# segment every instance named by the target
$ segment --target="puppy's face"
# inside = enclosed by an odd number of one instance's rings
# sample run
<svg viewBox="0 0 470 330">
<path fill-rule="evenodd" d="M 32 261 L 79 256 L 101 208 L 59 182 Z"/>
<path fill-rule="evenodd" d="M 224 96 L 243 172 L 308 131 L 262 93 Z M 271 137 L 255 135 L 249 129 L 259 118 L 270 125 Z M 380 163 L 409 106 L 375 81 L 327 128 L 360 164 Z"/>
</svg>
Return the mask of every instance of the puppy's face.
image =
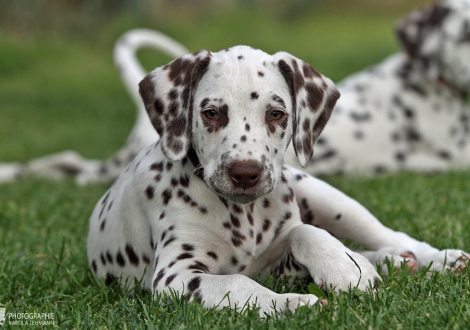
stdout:
<svg viewBox="0 0 470 330">
<path fill-rule="evenodd" d="M 192 142 L 204 170 L 206 183 L 221 196 L 238 203 L 248 203 L 272 191 L 280 178 L 284 153 L 292 136 L 292 121 L 293 117 L 292 100 L 288 84 L 272 57 L 260 51 L 247 48 L 240 48 L 214 54 L 208 67 L 198 84 L 194 95 L 192 133 Z"/>
<path fill-rule="evenodd" d="M 280 179 L 284 153 L 292 137 L 296 153 L 301 165 L 305 167 L 313 156 L 313 145 L 329 118 L 339 94 L 333 83 L 309 65 L 287 53 L 281 52 L 271 55 L 247 46 L 238 46 L 216 53 L 203 51 L 183 56 L 147 75 L 140 84 L 140 92 L 151 121 L 160 136 L 162 149 L 166 157 L 173 161 L 180 161 L 193 147 L 204 173 L 203 178 L 207 185 L 222 197 L 237 203 L 249 203 L 261 196 L 270 193 Z"/>
</svg>

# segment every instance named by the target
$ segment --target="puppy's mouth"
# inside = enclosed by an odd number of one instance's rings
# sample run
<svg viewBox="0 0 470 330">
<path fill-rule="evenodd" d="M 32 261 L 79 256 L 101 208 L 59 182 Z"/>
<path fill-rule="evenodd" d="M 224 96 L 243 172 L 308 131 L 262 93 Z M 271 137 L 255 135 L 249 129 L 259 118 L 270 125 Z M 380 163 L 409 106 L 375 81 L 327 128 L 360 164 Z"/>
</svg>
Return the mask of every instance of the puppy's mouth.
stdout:
<svg viewBox="0 0 470 330">
<path fill-rule="evenodd" d="M 220 196 L 225 199 L 237 204 L 249 204 L 255 201 L 261 197 L 265 195 L 270 193 L 273 189 L 273 187 L 265 191 L 260 191 L 260 188 L 256 189 L 254 188 L 245 190 L 241 189 L 235 189 L 229 192 L 221 190 L 216 187 L 212 187 L 215 192 Z"/>
<path fill-rule="evenodd" d="M 249 204 L 253 202 L 263 195 L 253 194 L 226 194 L 222 195 L 222 194 L 220 195 L 226 199 L 227 199 L 236 204 Z"/>
</svg>

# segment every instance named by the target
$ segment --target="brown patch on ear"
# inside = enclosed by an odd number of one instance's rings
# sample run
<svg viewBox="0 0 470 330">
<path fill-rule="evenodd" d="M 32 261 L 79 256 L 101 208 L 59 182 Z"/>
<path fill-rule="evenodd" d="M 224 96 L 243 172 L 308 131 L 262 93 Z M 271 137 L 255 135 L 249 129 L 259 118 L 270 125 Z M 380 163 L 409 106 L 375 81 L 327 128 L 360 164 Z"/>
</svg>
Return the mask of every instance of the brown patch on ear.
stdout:
<svg viewBox="0 0 470 330">
<path fill-rule="evenodd" d="M 292 59 L 292 63 L 294 70 L 294 89 L 296 94 L 298 93 L 303 86 L 305 86 L 305 81 L 303 73 L 300 71 L 299 66 L 296 59 Z"/>
<path fill-rule="evenodd" d="M 155 98 L 155 88 L 152 74 L 148 74 L 139 84 L 139 92 L 143 101 L 146 110 L 152 124 L 158 133 L 161 135 L 163 130 L 163 126 L 160 117 L 165 112 L 165 106 L 163 101 L 159 98 Z"/>
<path fill-rule="evenodd" d="M 303 68 L 303 72 L 305 77 L 308 78 L 318 77 L 319 79 L 321 76 L 322 75 L 311 66 L 305 63 L 304 62 Z"/>
<path fill-rule="evenodd" d="M 286 60 L 280 60 L 278 63 L 278 67 L 282 75 L 283 75 L 291 90 L 292 91 L 294 87 L 293 76 L 293 71 L 289 65 L 284 61 Z"/>
<path fill-rule="evenodd" d="M 328 94 L 328 97 L 324 105 L 324 110 L 318 118 L 316 122 L 313 127 L 313 132 L 314 140 L 316 140 L 319 136 L 323 129 L 326 125 L 333 110 L 336 103 L 340 96 L 340 94 L 338 90 L 333 90 L 329 96 Z"/>
<path fill-rule="evenodd" d="M 324 95 L 324 90 L 316 85 L 311 83 L 308 83 L 305 87 L 307 91 L 307 95 L 308 107 L 312 112 L 317 113 L 323 101 Z"/>
<path fill-rule="evenodd" d="M 294 132 L 295 130 L 297 125 L 296 112 L 295 110 L 297 106 L 296 107 L 297 101 L 297 93 L 295 92 L 294 75 L 293 71 L 290 66 L 289 66 L 285 60 L 281 59 L 278 63 L 278 67 L 280 71 L 287 83 L 291 92 L 292 103 L 292 107 L 293 113 L 292 117 Z M 271 133 L 275 133 L 275 127 L 274 129 L 270 128 Z"/>
<path fill-rule="evenodd" d="M 427 18 L 425 21 L 428 26 L 436 27 L 440 27 L 450 11 L 450 9 L 441 5 L 436 5 L 432 6 Z"/>
<path fill-rule="evenodd" d="M 193 115 L 193 99 L 194 95 L 193 94 L 196 87 L 198 83 L 207 69 L 210 63 L 211 56 L 209 52 L 203 59 L 199 61 L 192 71 L 191 76 L 191 93 L 183 95 L 184 104 L 182 105 L 189 110 L 188 117 L 187 133 L 188 139 L 190 139 L 191 131 L 191 126 Z"/>
<path fill-rule="evenodd" d="M 301 165 L 305 167 L 313 156 L 313 146 L 315 141 L 318 137 L 326 124 L 330 116 L 336 102 L 339 97 L 339 92 L 331 81 L 319 73 L 311 66 L 287 53 L 279 53 L 274 56 L 279 57 L 278 66 L 281 73 L 284 77 L 291 91 L 292 103 L 292 117 L 293 133 L 292 140 L 295 151 Z"/>
<path fill-rule="evenodd" d="M 152 101 L 153 103 L 154 97 L 154 85 L 152 81 L 152 75 L 150 74 L 146 76 L 145 76 L 143 80 L 139 83 L 139 92 L 142 99 L 146 108 L 151 106 Z"/>
<path fill-rule="evenodd" d="M 146 76 L 139 84 L 139 91 L 152 124 L 157 131 L 161 138 L 162 144 L 162 149 L 167 158 L 176 161 L 182 159 L 190 146 L 193 99 L 193 94 L 197 84 L 206 70 L 210 62 L 211 53 L 206 51 L 202 51 L 191 55 L 185 55 L 160 68 L 158 68 Z"/>
<path fill-rule="evenodd" d="M 325 126 L 340 95 L 332 81 L 322 75 L 308 64 L 298 59 L 287 53 L 280 53 L 274 55 L 279 58 L 278 63 L 279 70 L 284 77 L 290 89 L 292 100 L 292 143 L 301 166 L 305 167 L 313 156 L 313 147 L 316 140 Z"/>
</svg>

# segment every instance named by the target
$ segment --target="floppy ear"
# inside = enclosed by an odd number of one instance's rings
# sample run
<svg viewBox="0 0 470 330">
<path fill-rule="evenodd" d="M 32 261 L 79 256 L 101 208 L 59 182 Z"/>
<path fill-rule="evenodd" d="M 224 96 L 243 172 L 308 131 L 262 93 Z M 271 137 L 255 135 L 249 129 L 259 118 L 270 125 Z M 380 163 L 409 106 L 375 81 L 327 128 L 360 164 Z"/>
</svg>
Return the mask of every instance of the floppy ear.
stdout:
<svg viewBox="0 0 470 330">
<path fill-rule="evenodd" d="M 308 64 L 300 60 L 285 52 L 281 52 L 274 55 L 279 69 L 285 78 L 289 86 L 292 98 L 293 120 L 293 131 L 292 142 L 298 159 L 302 167 L 306 167 L 313 156 L 313 145 L 316 140 L 325 126 L 340 94 L 332 81 L 319 73 L 312 67 Z"/>
<path fill-rule="evenodd" d="M 186 154 L 191 144 L 191 130 L 192 112 L 193 94 L 197 84 L 209 65 L 211 57 L 211 53 L 207 51 L 201 51 L 196 53 L 185 55 L 176 59 L 170 63 L 162 67 L 156 69 L 146 76 L 139 84 L 139 91 L 152 124 L 160 136 L 162 149 L 166 157 L 173 161 L 181 160 Z"/>
<path fill-rule="evenodd" d="M 438 68 L 438 61 L 436 58 L 441 50 L 439 38 L 443 37 L 439 33 L 442 23 L 450 11 L 450 9 L 441 4 L 435 4 L 416 11 L 407 16 L 396 24 L 396 32 L 400 42 L 406 53 L 410 59 L 419 63 L 431 74 L 436 75 Z"/>
</svg>

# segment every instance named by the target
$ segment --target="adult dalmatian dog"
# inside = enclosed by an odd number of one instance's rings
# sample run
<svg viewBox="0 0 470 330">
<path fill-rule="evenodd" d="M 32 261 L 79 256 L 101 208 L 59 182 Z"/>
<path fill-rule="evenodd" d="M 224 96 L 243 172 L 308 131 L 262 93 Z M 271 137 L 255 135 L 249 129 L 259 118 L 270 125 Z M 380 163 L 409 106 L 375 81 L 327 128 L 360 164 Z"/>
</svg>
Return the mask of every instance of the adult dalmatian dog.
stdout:
<svg viewBox="0 0 470 330">
<path fill-rule="evenodd" d="M 291 276 L 291 280 L 310 276 L 319 287 L 336 292 L 354 287 L 364 290 L 381 280 L 374 266 L 387 258 L 398 265 L 403 261 L 413 268 L 422 268 L 432 264 L 430 269 L 461 271 L 469 260 L 461 250 L 438 250 L 405 234 L 385 227 L 362 206 L 327 184 L 299 170 L 284 164 L 284 154 L 291 140 L 300 165 L 307 166 L 313 155 L 313 146 L 328 120 L 340 94 L 333 83 L 306 63 L 285 52 L 270 55 L 248 46 L 237 46 L 218 52 L 201 51 L 183 56 L 147 75 L 140 83 L 140 93 L 152 124 L 161 138 L 140 152 L 96 205 L 90 220 L 88 240 L 88 259 L 94 275 L 109 284 L 115 280 L 132 285 L 134 279 L 141 279 L 141 285 L 153 293 L 168 293 L 171 289 L 210 308 L 258 306 L 260 315 L 316 304 L 318 297 L 310 294 L 278 294 L 250 279 L 258 275 Z M 359 243 L 369 250 L 354 252 L 346 247 L 335 237 L 351 240 Z"/>
<path fill-rule="evenodd" d="M 342 96 L 321 138 L 317 143 L 316 157 L 306 170 L 310 173 L 378 173 L 400 170 L 430 172 L 467 168 L 470 164 L 470 109 L 467 98 L 470 86 L 470 0 L 449 0 L 413 13 L 397 24 L 397 32 L 405 53 L 393 55 L 380 64 L 346 79 L 339 86 Z M 286 162 L 293 163 L 293 153 L 289 151 Z"/>
<path fill-rule="evenodd" d="M 345 79 L 338 87 L 342 95 L 328 124 L 316 144 L 316 153 L 305 170 L 312 175 L 338 173 L 361 173 L 366 174 L 400 170 L 432 172 L 451 169 L 468 168 L 470 164 L 470 109 L 467 98 L 470 87 L 470 0 L 448 0 L 414 12 L 399 22 L 397 26 L 397 33 L 405 52 L 395 54 L 376 66 Z M 137 121 L 126 144 L 116 155 L 105 161 L 88 160 L 71 151 L 37 159 L 23 165 L 17 163 L 0 165 L 0 182 L 7 181 L 30 174 L 58 178 L 72 176 L 80 183 L 114 180 L 140 150 L 159 138 L 148 119 L 138 94 L 137 84 L 145 76 L 145 72 L 136 59 L 134 54 L 140 47 L 149 46 L 159 49 L 171 56 L 177 57 L 190 52 L 176 42 L 157 32 L 145 30 L 133 30 L 123 36 L 117 43 L 115 49 L 115 60 L 126 86 L 139 109 Z M 293 148 L 289 148 L 285 157 L 286 163 L 298 166 Z"/>
</svg>

